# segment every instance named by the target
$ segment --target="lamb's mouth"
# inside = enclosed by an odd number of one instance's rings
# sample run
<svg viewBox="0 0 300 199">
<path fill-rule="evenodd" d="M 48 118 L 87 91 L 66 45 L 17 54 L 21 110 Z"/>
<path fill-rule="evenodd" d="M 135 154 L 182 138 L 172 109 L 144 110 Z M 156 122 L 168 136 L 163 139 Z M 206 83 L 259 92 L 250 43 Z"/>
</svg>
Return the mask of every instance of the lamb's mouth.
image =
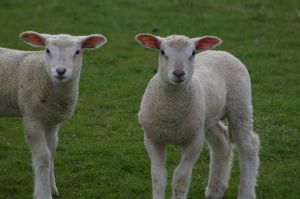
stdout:
<svg viewBox="0 0 300 199">
<path fill-rule="evenodd" d="M 186 79 L 184 78 L 173 78 L 172 82 L 176 83 L 174 84 L 179 84 L 184 83 Z"/>
<path fill-rule="evenodd" d="M 66 80 L 68 78 L 65 76 L 55 76 L 56 79 L 60 81 Z"/>
<path fill-rule="evenodd" d="M 177 79 L 173 80 L 174 82 L 179 83 L 184 82 L 184 79 Z"/>
</svg>

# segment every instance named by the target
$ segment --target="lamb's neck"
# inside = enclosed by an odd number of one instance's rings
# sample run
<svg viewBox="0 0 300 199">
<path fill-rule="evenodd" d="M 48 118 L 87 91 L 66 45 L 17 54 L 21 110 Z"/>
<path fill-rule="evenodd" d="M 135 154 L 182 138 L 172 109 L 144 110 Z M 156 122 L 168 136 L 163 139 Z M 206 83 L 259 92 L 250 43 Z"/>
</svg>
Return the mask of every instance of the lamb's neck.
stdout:
<svg viewBox="0 0 300 199">
<path fill-rule="evenodd" d="M 160 116 L 164 116 L 164 112 L 169 119 L 172 114 L 175 118 L 185 117 L 193 107 L 193 102 L 195 99 L 195 93 L 194 89 L 195 89 L 194 85 L 192 81 L 189 81 L 184 84 L 180 85 L 174 85 L 170 83 L 163 80 L 158 80 L 154 82 L 155 99 L 156 97 L 155 104 L 152 105 L 155 106 L 155 110 L 160 112 L 162 115 Z"/>
<path fill-rule="evenodd" d="M 52 85 L 53 91 L 52 89 L 55 99 L 58 99 L 68 101 L 72 103 L 75 103 L 77 100 L 79 89 L 79 78 L 78 80 L 74 80 L 64 83 L 53 83 Z"/>
</svg>

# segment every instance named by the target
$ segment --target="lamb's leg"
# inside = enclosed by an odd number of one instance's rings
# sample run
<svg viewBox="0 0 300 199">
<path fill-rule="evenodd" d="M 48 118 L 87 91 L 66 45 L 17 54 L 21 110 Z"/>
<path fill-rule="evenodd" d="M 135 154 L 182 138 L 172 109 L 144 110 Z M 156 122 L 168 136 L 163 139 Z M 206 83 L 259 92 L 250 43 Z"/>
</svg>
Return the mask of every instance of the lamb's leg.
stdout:
<svg viewBox="0 0 300 199">
<path fill-rule="evenodd" d="M 257 172 L 259 164 L 259 139 L 257 135 L 252 131 L 252 118 L 243 118 L 235 117 L 237 118 L 232 117 L 229 121 L 229 131 L 232 132 L 234 140 L 236 144 L 239 155 L 241 175 L 240 173 L 240 183 L 239 190 L 238 199 L 255 199 L 256 197 L 255 191 L 256 181 Z"/>
<path fill-rule="evenodd" d="M 159 144 L 147 138 L 146 134 L 144 137 L 144 141 L 146 149 L 150 157 L 151 161 L 151 171 L 152 181 L 153 199 L 164 199 L 165 190 L 167 181 L 167 172 L 164 165 L 165 165 L 165 154 L 166 152 L 165 145 Z"/>
<path fill-rule="evenodd" d="M 208 130 L 205 135 L 210 147 L 210 169 L 208 185 L 206 189 L 205 197 L 208 199 L 221 199 L 223 196 L 228 184 L 230 174 L 231 164 L 231 144 L 229 138 L 229 134 L 227 128 L 220 122 Z"/>
<path fill-rule="evenodd" d="M 193 167 L 197 160 L 200 153 L 202 149 L 204 135 L 203 137 L 202 131 L 193 141 L 183 148 L 182 158 L 180 163 L 176 169 L 173 175 L 172 185 L 173 189 L 173 194 L 172 198 L 175 199 L 185 199 L 187 198 L 188 190 L 190 184 L 192 172 Z"/>
<path fill-rule="evenodd" d="M 31 149 L 32 154 L 35 177 L 34 195 L 34 199 L 52 199 L 50 185 L 50 178 L 49 180 L 50 168 L 51 155 L 48 148 L 45 136 L 45 132 L 42 124 L 32 118 L 24 117 L 24 126 L 26 139 L 28 144 Z"/>
<path fill-rule="evenodd" d="M 46 137 L 47 145 L 50 151 L 51 155 L 50 172 L 50 184 L 52 196 L 59 196 L 59 193 L 56 185 L 54 171 L 54 159 L 57 146 L 58 142 L 58 131 L 59 125 L 55 126 L 46 130 Z"/>
</svg>

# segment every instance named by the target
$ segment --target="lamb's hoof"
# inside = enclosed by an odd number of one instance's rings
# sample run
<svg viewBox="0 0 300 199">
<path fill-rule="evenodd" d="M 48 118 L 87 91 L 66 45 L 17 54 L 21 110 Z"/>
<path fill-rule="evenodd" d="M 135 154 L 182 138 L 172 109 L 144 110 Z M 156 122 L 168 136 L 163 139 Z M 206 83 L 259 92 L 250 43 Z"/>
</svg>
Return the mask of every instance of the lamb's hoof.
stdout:
<svg viewBox="0 0 300 199">
<path fill-rule="evenodd" d="M 222 197 L 209 196 L 205 195 L 205 199 L 222 199 Z"/>
<path fill-rule="evenodd" d="M 41 195 L 35 194 L 33 198 L 36 199 L 53 199 L 51 195 L 46 195 L 48 196 L 44 195 Z"/>
<path fill-rule="evenodd" d="M 59 193 L 56 187 L 55 189 L 52 189 L 51 193 L 52 191 L 52 196 L 55 197 L 59 197 Z"/>
<path fill-rule="evenodd" d="M 239 194 L 237 198 L 240 199 L 246 199 L 244 198 L 251 199 L 256 199 L 255 193 L 250 193 L 252 194 Z"/>
<path fill-rule="evenodd" d="M 222 199 L 225 191 L 225 187 L 218 187 L 220 188 L 211 189 L 207 189 L 205 193 L 205 199 Z"/>
</svg>

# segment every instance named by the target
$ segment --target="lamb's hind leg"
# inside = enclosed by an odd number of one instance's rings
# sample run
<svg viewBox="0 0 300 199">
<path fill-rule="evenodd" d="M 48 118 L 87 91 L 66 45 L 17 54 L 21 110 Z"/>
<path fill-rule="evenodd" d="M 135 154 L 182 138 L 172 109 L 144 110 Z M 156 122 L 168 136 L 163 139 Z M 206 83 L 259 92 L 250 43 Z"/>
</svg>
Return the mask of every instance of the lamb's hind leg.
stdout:
<svg viewBox="0 0 300 199">
<path fill-rule="evenodd" d="M 187 197 L 189 187 L 191 179 L 192 171 L 194 164 L 195 164 L 202 149 L 203 142 L 204 136 L 201 131 L 198 135 L 191 143 L 187 144 L 187 146 L 183 147 L 183 151 L 181 161 L 177 168 L 176 168 L 174 173 L 173 176 L 172 187 L 173 185 L 173 194 L 172 199 L 186 199 Z"/>
<path fill-rule="evenodd" d="M 239 155 L 240 163 L 240 168 L 241 172 L 238 199 L 252 199 L 256 198 L 255 189 L 257 172 L 259 164 L 259 155 L 258 157 L 259 149 L 259 138 L 255 133 L 251 131 L 251 125 L 246 121 L 241 120 L 239 121 L 235 121 L 239 124 L 233 124 L 232 131 Z"/>
<path fill-rule="evenodd" d="M 229 138 L 229 134 L 227 128 L 219 121 L 215 126 L 211 127 L 205 134 L 210 147 L 210 169 L 208 185 L 206 189 L 205 197 L 208 199 L 221 199 L 223 196 L 228 184 L 230 174 L 231 164 L 231 144 Z"/>
<path fill-rule="evenodd" d="M 256 197 L 255 191 L 256 181 L 257 172 L 259 164 L 259 139 L 257 135 L 252 130 L 252 118 L 251 111 L 249 111 L 250 114 L 246 114 L 246 111 L 242 117 L 238 115 L 232 115 L 229 119 L 229 131 L 232 132 L 233 137 L 236 144 L 239 155 L 240 167 L 240 183 L 239 190 L 238 199 L 255 199 Z"/>
<path fill-rule="evenodd" d="M 52 199 L 50 187 L 50 181 L 49 177 L 50 171 L 50 162 L 51 158 L 50 156 L 50 152 L 47 145 L 45 135 L 45 130 L 42 124 L 32 118 L 24 117 L 24 122 L 25 136 L 28 144 L 31 149 L 32 154 L 35 177 L 34 195 L 34 199 Z"/>
<path fill-rule="evenodd" d="M 54 171 L 54 159 L 57 146 L 58 142 L 58 130 L 59 126 L 57 125 L 52 127 L 51 127 L 46 130 L 46 137 L 47 145 L 50 151 L 51 156 L 50 171 L 50 184 L 52 196 L 59 196 L 59 193 L 56 185 Z"/>
</svg>

